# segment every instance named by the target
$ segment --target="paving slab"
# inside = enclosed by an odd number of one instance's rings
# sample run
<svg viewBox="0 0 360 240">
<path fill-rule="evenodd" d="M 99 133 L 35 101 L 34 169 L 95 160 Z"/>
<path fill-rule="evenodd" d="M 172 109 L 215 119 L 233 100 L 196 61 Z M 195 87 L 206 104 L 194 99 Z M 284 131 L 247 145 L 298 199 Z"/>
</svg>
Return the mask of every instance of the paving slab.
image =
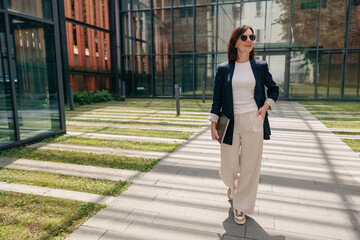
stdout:
<svg viewBox="0 0 360 240">
<path fill-rule="evenodd" d="M 142 172 L 130 170 L 108 168 L 102 167 L 90 166 L 74 164 L 62 163 L 54 162 L 23 159 L 10 158 L 4 157 L 0 157 L 0 167 L 14 169 L 32 171 L 36 171 L 52 173 L 66 175 L 70 176 L 87 177 L 97 179 L 105 179 L 113 181 L 122 181 L 131 182 L 141 177 L 144 173 Z"/>
<path fill-rule="evenodd" d="M 337 239 L 355 240 L 360 238 L 360 190 L 360 160 L 358 154 L 354 152 L 301 105 L 296 102 L 278 102 L 270 115 L 270 123 L 272 127 L 272 140 L 264 142 L 264 153 L 257 199 L 254 213 L 248 216 L 246 224 L 241 226 L 234 223 L 231 205 L 226 196 L 226 188 L 217 174 L 220 164 L 220 145 L 210 139 L 210 130 L 208 126 L 203 128 L 181 146 L 161 160 L 153 169 L 134 181 L 133 185 L 110 203 L 109 207 L 119 207 L 126 209 L 127 215 L 117 221 L 122 224 L 130 224 L 125 228 L 115 229 L 102 225 L 105 235 L 98 239 L 127 239 L 131 240 L 168 239 L 208 239 L 237 240 L 241 239 L 278 240 L 314 240 Z M 93 219 L 102 220 L 101 213 L 98 219 L 96 214 Z M 114 210 L 113 217 L 117 216 Z"/>
<path fill-rule="evenodd" d="M 155 158 L 155 159 L 160 158 L 160 159 L 168 155 L 168 153 L 160 152 L 147 151 L 133 150 L 123 149 L 119 149 L 104 147 L 98 147 L 79 145 L 64 144 L 54 143 L 45 143 L 41 142 L 39 143 L 33 144 L 26 147 L 32 148 L 45 149 L 53 149 L 65 151 L 77 151 L 90 153 L 101 154 L 107 154 L 122 155 L 132 157 Z"/>
<path fill-rule="evenodd" d="M 125 129 L 131 128 L 149 130 L 154 130 L 173 131 L 197 132 L 201 129 L 199 128 L 190 128 L 175 126 L 171 126 L 151 125 L 147 126 L 147 125 L 124 124 L 99 123 L 95 122 L 77 121 L 72 121 L 68 120 L 70 121 L 66 121 L 66 125 L 73 126 L 81 126 L 100 127 L 117 128 L 122 129 L 127 128 Z"/>
</svg>

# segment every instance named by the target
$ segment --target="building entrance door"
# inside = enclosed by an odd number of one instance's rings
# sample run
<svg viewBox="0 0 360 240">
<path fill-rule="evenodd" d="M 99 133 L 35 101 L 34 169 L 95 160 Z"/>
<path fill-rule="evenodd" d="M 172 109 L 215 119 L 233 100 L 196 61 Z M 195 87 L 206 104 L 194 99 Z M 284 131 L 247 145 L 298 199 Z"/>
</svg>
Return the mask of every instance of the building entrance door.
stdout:
<svg viewBox="0 0 360 240">
<path fill-rule="evenodd" d="M 256 52 L 255 58 L 261 60 L 265 60 L 268 64 L 270 73 L 272 74 L 274 80 L 278 86 L 279 86 L 280 90 L 279 100 L 284 100 L 288 98 L 288 94 L 289 74 L 289 63 L 288 65 L 289 59 L 289 53 L 287 52 Z"/>
</svg>

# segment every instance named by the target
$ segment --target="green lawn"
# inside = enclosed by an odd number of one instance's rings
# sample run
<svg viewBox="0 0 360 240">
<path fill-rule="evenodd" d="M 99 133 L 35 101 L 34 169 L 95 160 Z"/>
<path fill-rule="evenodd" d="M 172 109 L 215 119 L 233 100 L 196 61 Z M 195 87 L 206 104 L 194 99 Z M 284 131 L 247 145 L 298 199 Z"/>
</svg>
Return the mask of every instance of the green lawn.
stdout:
<svg viewBox="0 0 360 240">
<path fill-rule="evenodd" d="M 335 122 L 337 121 L 332 122 L 322 121 L 322 122 L 326 127 L 331 128 L 341 128 L 356 129 L 360 129 L 360 122 Z"/>
<path fill-rule="evenodd" d="M 133 170 L 146 172 L 152 169 L 161 159 L 156 159 L 137 157 L 129 157 L 117 155 L 105 154 L 95 154 L 82 152 L 70 151 L 65 151 L 45 149 L 21 148 L 16 149 L 12 149 L 0 152 L 0 156 L 16 158 L 31 159 L 44 161 L 57 162 L 77 164 L 81 165 L 85 165 L 123 169 Z"/>
<path fill-rule="evenodd" d="M 0 239 L 48 239 L 52 240 L 59 239 L 64 239 L 88 219 L 99 211 L 104 206 L 91 203 L 85 203 L 77 201 L 47 197 L 9 192 L 0 191 Z"/>
<path fill-rule="evenodd" d="M 356 152 L 360 152 L 360 139 L 342 139 L 343 143 L 344 142 Z"/>
<path fill-rule="evenodd" d="M 105 180 L 71 176 L 66 176 L 59 174 L 47 173 L 35 171 L 27 171 L 21 170 L 0 168 L 0 181 L 10 183 L 15 183 L 38 186 L 61 189 L 84 192 L 105 195 L 117 196 L 129 186 L 129 184 L 125 182 L 121 181 L 116 182 L 116 181 Z"/>
</svg>

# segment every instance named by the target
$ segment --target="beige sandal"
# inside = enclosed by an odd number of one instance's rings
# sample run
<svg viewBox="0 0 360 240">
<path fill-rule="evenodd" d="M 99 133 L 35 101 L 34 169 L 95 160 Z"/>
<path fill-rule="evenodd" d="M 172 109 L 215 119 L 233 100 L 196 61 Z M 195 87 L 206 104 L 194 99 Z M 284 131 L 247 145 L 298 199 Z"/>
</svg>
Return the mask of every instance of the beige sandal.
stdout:
<svg viewBox="0 0 360 240">
<path fill-rule="evenodd" d="M 235 223 L 242 225 L 245 224 L 246 220 L 245 214 L 242 212 L 235 209 L 233 209 L 234 215 L 234 219 Z"/>
<path fill-rule="evenodd" d="M 233 199 L 231 197 L 231 190 L 229 187 L 227 191 L 228 198 L 231 202 Z"/>
</svg>

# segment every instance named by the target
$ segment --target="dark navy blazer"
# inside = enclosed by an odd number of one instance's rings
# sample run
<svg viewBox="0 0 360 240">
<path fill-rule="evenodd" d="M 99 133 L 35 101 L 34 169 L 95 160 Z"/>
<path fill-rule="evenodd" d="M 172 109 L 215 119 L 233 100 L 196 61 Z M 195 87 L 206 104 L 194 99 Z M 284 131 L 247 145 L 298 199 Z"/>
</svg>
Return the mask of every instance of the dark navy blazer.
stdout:
<svg viewBox="0 0 360 240">
<path fill-rule="evenodd" d="M 227 144 L 232 145 L 234 125 L 234 113 L 232 89 L 232 81 L 235 65 L 235 61 L 230 61 L 220 64 L 217 68 L 216 74 L 214 84 L 213 105 L 212 103 L 211 113 L 215 114 L 220 117 L 223 114 L 230 119 L 230 122 L 223 142 Z M 264 104 L 266 99 L 265 90 L 265 85 L 267 88 L 267 97 L 275 101 L 276 101 L 279 95 L 279 88 L 274 81 L 271 74 L 269 72 L 267 63 L 264 61 L 250 59 L 250 63 L 255 77 L 256 83 L 254 93 L 254 98 L 259 110 Z M 268 118 L 268 113 L 266 113 L 263 126 L 264 132 L 264 139 L 269 140 L 271 133 Z"/>
</svg>

